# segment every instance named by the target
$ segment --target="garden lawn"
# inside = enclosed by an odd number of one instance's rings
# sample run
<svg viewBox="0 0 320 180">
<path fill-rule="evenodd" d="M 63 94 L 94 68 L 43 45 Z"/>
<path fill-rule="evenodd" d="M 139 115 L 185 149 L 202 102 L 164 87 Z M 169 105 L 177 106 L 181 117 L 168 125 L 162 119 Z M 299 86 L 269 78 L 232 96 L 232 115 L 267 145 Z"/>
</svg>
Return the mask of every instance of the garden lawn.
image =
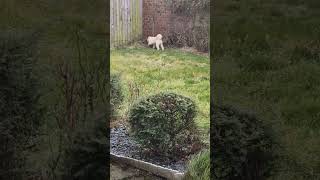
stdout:
<svg viewBox="0 0 320 180">
<path fill-rule="evenodd" d="M 210 73 L 209 56 L 197 55 L 189 52 L 185 52 L 178 49 L 167 49 L 164 51 L 157 51 L 151 48 L 135 47 L 131 48 L 111 50 L 111 73 L 120 73 L 126 97 L 121 112 L 124 116 L 128 111 L 130 104 L 137 98 L 131 97 L 139 93 L 139 96 L 146 96 L 160 92 L 166 91 L 175 92 L 191 98 L 197 104 L 198 110 L 198 114 L 196 118 L 196 122 L 206 141 L 208 141 L 209 123 L 210 95 L 210 84 L 209 77 Z"/>
</svg>

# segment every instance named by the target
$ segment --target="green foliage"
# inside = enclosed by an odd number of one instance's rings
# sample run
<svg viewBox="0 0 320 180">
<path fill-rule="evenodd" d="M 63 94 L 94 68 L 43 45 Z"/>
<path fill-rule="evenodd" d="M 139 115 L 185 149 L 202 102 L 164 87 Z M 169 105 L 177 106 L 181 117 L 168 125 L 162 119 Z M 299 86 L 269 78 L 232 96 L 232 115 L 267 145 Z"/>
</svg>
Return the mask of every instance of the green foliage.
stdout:
<svg viewBox="0 0 320 180">
<path fill-rule="evenodd" d="M 212 119 L 212 148 L 214 160 L 213 163 L 213 167 L 214 171 L 212 173 L 214 178 L 218 180 L 220 179 L 227 180 L 254 180 L 265 179 L 270 174 L 272 166 L 272 162 L 275 157 L 273 151 L 274 143 L 268 129 L 263 125 L 262 121 L 258 120 L 257 117 L 252 114 L 229 107 L 224 107 L 214 106 L 212 109 L 213 114 Z"/>
<path fill-rule="evenodd" d="M 110 78 L 110 82 L 111 88 L 110 87 L 111 95 L 110 99 L 111 109 L 111 114 L 112 116 L 116 115 L 116 111 L 120 108 L 119 107 L 123 101 L 124 97 L 122 89 L 121 80 L 120 75 L 116 74 L 111 74 Z"/>
<path fill-rule="evenodd" d="M 23 174 L 26 173 L 25 161 L 22 152 L 34 145 L 32 142 L 37 133 L 42 122 L 43 109 L 38 102 L 40 94 L 38 89 L 39 85 L 33 69 L 36 62 L 35 48 L 36 40 L 36 37 L 34 33 L 14 31 L 12 32 L 1 32 L 0 43 L 0 118 L 0 155 L 1 159 L 0 168 L 0 179 L 21 179 Z"/>
<path fill-rule="evenodd" d="M 92 123 L 88 123 L 85 127 L 80 127 L 73 137 L 73 141 L 69 144 L 65 151 L 64 158 L 62 169 L 62 179 L 69 180 L 76 180 L 99 179 L 106 179 L 108 175 L 108 171 L 107 166 L 108 159 L 107 149 L 109 148 L 108 144 L 107 128 L 104 116 L 101 118 L 92 120 Z"/>
<path fill-rule="evenodd" d="M 191 160 L 188 165 L 186 174 L 184 179 L 187 180 L 210 180 L 210 150 L 204 150 L 194 156 Z"/>
<path fill-rule="evenodd" d="M 189 98 L 173 93 L 159 93 L 142 99 L 134 104 L 130 109 L 129 120 L 134 137 L 145 147 L 149 148 L 157 152 L 166 153 L 164 154 L 170 153 L 175 154 L 179 152 L 184 153 L 191 150 L 186 146 L 192 144 L 192 140 L 195 127 L 194 118 L 196 115 L 196 107 L 194 102 Z"/>
</svg>

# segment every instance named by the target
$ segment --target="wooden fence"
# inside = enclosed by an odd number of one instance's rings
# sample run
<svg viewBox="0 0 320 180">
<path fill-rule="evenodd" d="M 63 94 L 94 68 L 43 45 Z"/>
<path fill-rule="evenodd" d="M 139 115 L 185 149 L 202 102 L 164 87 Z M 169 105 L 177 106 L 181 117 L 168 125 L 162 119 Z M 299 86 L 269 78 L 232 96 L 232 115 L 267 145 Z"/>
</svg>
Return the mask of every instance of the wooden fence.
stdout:
<svg viewBox="0 0 320 180">
<path fill-rule="evenodd" d="M 118 47 L 129 43 L 141 39 L 142 35 L 142 0 L 110 0 L 110 39 L 111 47 Z"/>
</svg>

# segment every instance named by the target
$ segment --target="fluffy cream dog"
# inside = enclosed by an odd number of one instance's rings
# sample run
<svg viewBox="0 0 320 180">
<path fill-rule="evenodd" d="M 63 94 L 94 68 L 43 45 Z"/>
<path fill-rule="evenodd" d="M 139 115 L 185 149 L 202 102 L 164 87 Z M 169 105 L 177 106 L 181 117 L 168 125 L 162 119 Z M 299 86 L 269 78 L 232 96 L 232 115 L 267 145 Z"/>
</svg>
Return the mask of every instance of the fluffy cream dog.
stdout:
<svg viewBox="0 0 320 180">
<path fill-rule="evenodd" d="M 164 49 L 162 38 L 162 36 L 163 35 L 159 34 L 158 35 L 154 37 L 150 36 L 147 38 L 148 46 L 153 45 L 153 49 L 154 48 L 156 47 L 158 51 L 159 49 L 159 45 L 163 51 Z"/>
</svg>

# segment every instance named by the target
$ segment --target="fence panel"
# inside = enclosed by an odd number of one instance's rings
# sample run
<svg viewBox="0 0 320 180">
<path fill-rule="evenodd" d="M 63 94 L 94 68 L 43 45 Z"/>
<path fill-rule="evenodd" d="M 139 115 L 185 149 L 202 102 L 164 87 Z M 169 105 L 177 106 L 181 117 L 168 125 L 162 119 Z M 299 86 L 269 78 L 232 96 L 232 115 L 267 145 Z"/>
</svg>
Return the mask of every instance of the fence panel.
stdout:
<svg viewBox="0 0 320 180">
<path fill-rule="evenodd" d="M 118 47 L 129 43 L 141 39 L 142 35 L 142 0 L 110 0 L 110 39 L 111 47 Z"/>
</svg>

